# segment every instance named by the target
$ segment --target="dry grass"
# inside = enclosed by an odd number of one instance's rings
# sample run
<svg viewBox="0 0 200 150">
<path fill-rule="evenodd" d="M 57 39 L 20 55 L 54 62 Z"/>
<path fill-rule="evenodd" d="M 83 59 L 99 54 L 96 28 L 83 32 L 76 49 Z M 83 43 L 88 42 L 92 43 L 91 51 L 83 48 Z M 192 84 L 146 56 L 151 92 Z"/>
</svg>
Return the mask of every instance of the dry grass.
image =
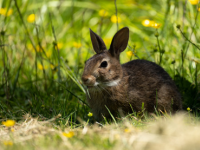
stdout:
<svg viewBox="0 0 200 150">
<path fill-rule="evenodd" d="M 99 125 L 85 126 L 84 128 L 80 127 L 72 129 L 68 125 L 63 131 L 57 127 L 53 123 L 55 119 L 54 117 L 52 120 L 46 121 L 38 121 L 38 119 L 35 119 L 28 115 L 26 117 L 25 121 L 21 123 L 17 123 L 12 129 L 2 126 L 0 126 L 0 150 L 7 149 L 75 149 L 89 149 L 93 150 L 98 149 L 112 149 L 119 150 L 123 149 L 150 150 L 155 150 L 159 149 L 166 150 L 193 150 L 200 149 L 200 141 L 199 137 L 200 133 L 200 124 L 196 118 L 181 114 L 175 116 L 167 118 L 159 118 L 154 121 L 149 122 L 143 127 L 136 127 L 133 122 L 127 121 L 120 123 L 116 126 L 115 124 L 107 125 L 100 127 Z M 72 137 L 64 135 L 63 136 L 63 132 L 68 133 L 69 131 L 73 131 Z"/>
</svg>

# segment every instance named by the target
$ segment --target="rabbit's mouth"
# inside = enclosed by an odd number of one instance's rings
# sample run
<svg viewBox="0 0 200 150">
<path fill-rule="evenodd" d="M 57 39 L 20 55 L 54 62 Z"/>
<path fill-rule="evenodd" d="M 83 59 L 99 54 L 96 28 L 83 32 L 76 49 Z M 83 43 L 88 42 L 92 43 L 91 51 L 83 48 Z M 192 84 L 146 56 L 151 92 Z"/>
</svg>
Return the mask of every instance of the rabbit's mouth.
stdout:
<svg viewBox="0 0 200 150">
<path fill-rule="evenodd" d="M 99 82 L 95 82 L 94 85 L 87 85 L 86 84 L 87 88 L 92 88 L 97 86 L 98 84 L 99 86 Z"/>
<path fill-rule="evenodd" d="M 119 83 L 121 79 L 117 79 L 112 81 L 106 82 L 103 84 L 110 87 L 114 86 L 117 86 Z"/>
</svg>

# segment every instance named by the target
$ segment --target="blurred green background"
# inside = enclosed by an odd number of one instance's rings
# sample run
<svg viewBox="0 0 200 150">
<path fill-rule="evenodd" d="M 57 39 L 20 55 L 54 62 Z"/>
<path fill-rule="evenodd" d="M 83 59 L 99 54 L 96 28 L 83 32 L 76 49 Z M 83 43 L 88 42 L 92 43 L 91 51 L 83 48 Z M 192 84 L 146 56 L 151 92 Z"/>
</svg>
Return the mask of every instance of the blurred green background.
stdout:
<svg viewBox="0 0 200 150">
<path fill-rule="evenodd" d="M 15 119 L 21 119 L 25 113 L 29 113 L 33 116 L 39 116 L 45 119 L 61 114 L 63 123 L 70 118 L 74 121 L 79 117 L 85 120 L 89 117 L 87 115 L 90 110 L 86 103 L 85 93 L 85 89 L 81 82 L 80 77 L 83 70 L 84 62 L 94 54 L 91 43 L 89 33 L 89 28 L 102 37 L 108 48 L 111 42 L 113 35 L 121 28 L 125 26 L 129 27 L 130 31 L 129 47 L 121 54 L 121 64 L 133 59 L 145 59 L 155 62 L 163 67 L 176 82 L 183 96 L 184 101 L 183 103 L 184 109 L 190 108 L 198 117 L 200 106 L 200 96 L 199 92 L 200 78 L 200 49 L 199 14 L 200 10 L 198 0 L 102 0 L 33 0 L 4 0 L 0 2 L 0 110 L 0 119 L 10 118 Z"/>
</svg>

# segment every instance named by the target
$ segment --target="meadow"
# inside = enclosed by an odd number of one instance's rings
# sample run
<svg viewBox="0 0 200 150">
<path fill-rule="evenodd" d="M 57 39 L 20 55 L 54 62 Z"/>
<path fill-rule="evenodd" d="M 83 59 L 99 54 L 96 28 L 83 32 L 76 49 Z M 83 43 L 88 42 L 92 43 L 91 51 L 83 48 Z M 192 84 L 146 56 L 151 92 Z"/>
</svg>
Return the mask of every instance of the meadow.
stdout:
<svg viewBox="0 0 200 150">
<path fill-rule="evenodd" d="M 200 34 L 199 30 L 200 20 L 200 0 L 104 0 L 100 1 L 92 0 L 1 0 L 0 4 L 0 120 L 0 149 L 85 149 L 136 149 L 140 150 L 163 149 L 200 149 L 198 136 L 200 132 L 200 43 Z M 80 78 L 84 67 L 85 61 L 95 54 L 90 40 L 89 27 L 103 38 L 108 49 L 115 32 L 125 26 L 130 28 L 130 38 L 127 49 L 120 56 L 121 64 L 134 59 L 144 59 L 152 61 L 163 67 L 170 75 L 175 82 L 183 97 L 183 112 L 174 116 L 163 112 L 157 112 L 153 114 L 148 114 L 144 111 L 138 113 L 136 112 L 112 122 L 104 121 L 99 123 L 95 122 L 85 97 L 86 89 Z"/>
</svg>

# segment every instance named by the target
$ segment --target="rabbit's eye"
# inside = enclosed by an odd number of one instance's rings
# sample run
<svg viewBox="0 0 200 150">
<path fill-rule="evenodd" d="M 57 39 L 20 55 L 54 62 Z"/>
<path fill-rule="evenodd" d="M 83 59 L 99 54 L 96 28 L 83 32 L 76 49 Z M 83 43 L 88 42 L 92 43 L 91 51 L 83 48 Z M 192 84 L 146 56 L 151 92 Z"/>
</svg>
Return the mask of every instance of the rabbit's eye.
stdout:
<svg viewBox="0 0 200 150">
<path fill-rule="evenodd" d="M 105 68 L 106 68 L 108 64 L 107 65 L 107 61 L 103 61 L 100 66 L 100 67 Z"/>
</svg>

